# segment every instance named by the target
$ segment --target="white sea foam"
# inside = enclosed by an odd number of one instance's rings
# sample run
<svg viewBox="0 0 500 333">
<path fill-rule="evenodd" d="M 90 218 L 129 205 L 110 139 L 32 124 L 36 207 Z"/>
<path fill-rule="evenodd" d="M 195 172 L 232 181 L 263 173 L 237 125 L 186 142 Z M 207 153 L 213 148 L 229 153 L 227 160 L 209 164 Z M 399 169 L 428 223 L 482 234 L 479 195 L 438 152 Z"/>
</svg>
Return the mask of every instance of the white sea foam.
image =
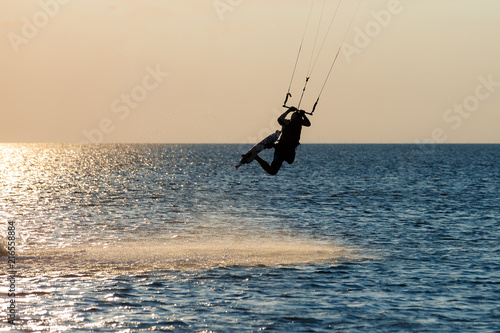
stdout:
<svg viewBox="0 0 500 333">
<path fill-rule="evenodd" d="M 91 274 L 111 272 L 130 272 L 166 270 L 176 270 L 205 269 L 217 267 L 238 265 L 245 266 L 254 266 L 263 265 L 268 266 L 298 264 L 329 261 L 334 262 L 339 258 L 345 256 L 346 250 L 338 246 L 299 240 L 256 239 L 252 240 L 199 241 L 191 242 L 173 240 L 148 242 L 126 241 L 107 246 L 79 246 L 56 249 L 47 249 L 27 250 L 19 260 L 20 264 L 24 269 L 24 275 L 28 276 L 35 272 L 47 274 L 63 275 L 70 274 Z"/>
</svg>

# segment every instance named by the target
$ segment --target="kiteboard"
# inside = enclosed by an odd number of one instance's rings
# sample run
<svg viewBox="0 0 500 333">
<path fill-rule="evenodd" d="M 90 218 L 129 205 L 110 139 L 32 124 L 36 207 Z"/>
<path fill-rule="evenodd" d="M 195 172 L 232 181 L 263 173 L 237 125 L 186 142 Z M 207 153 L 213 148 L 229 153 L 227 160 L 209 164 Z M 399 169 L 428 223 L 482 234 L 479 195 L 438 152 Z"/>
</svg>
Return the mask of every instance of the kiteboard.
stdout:
<svg viewBox="0 0 500 333">
<path fill-rule="evenodd" d="M 242 165 L 253 161 L 257 155 L 259 153 L 266 148 L 266 146 L 273 143 L 277 141 L 281 133 L 281 131 L 277 130 L 273 133 L 262 140 L 251 148 L 246 154 L 242 155 L 242 159 L 240 161 L 235 167 L 238 168 Z"/>
</svg>

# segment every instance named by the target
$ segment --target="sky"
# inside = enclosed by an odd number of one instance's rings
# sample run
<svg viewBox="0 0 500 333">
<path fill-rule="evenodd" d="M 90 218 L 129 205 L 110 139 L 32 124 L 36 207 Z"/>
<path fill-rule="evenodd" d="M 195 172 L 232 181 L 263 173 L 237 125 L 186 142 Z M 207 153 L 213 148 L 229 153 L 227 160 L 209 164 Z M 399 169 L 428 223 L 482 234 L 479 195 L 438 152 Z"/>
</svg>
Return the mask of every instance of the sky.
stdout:
<svg viewBox="0 0 500 333">
<path fill-rule="evenodd" d="M 320 92 L 337 51 L 342 47 L 311 120 L 312 126 L 303 130 L 302 143 L 403 143 L 428 142 L 467 143 L 500 143 L 500 45 L 498 41 L 500 0 L 360 0 L 329 0 L 28 0 L 14 1 L 0 0 L 0 142 L 189 143 L 253 143 L 279 128 L 276 118 L 285 110 L 282 105 L 290 83 L 299 47 L 304 38 L 291 89 L 290 105 L 298 105 L 306 76 L 311 76 L 300 107 L 310 111 Z M 337 15 L 332 16 L 339 3 Z"/>
</svg>

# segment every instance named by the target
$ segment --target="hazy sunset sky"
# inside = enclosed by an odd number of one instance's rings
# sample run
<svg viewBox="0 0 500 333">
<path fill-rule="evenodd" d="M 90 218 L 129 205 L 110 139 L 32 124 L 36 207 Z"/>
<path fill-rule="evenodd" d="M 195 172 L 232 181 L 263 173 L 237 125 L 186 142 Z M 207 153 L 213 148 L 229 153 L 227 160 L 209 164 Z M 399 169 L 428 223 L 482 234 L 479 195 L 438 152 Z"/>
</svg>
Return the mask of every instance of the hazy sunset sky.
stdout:
<svg viewBox="0 0 500 333">
<path fill-rule="evenodd" d="M 312 0 L 20 0 L 0 2 L 0 111 L 0 142 L 80 142 L 92 138 L 97 142 L 218 143 L 251 143 L 278 128 L 276 118 L 280 115 Z M 362 0 L 347 38 L 311 122 L 313 126 L 303 131 L 302 142 L 408 143 L 423 140 L 444 141 L 454 143 L 500 143 L 500 0 Z M 343 0 L 313 72 L 301 107 L 310 110 L 320 90 L 332 61 L 353 16 L 358 0 Z M 314 5 L 292 87 L 291 105 L 298 102 L 310 60 L 315 35 L 318 30 L 318 49 L 339 0 L 326 0 L 324 16 L 319 19 L 324 0 L 316 0 Z"/>
</svg>

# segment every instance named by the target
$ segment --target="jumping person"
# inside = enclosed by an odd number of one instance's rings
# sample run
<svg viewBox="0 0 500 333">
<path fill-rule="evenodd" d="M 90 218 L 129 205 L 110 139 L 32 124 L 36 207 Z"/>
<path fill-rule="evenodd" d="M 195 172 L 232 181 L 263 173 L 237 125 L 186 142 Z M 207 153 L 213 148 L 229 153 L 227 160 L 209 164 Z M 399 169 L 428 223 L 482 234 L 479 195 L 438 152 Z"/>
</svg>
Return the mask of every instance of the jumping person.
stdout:
<svg viewBox="0 0 500 333">
<path fill-rule="evenodd" d="M 257 155 L 255 159 L 268 174 L 272 175 L 276 175 L 281 167 L 284 160 L 289 164 L 293 164 L 295 157 L 295 149 L 299 144 L 302 126 L 309 127 L 311 124 L 308 118 L 306 117 L 305 112 L 294 107 L 291 107 L 278 118 L 278 122 L 282 127 L 282 132 L 281 137 L 276 144 L 271 144 L 268 148 L 274 148 L 275 150 L 273 159 L 270 165 Z M 293 113 L 290 120 L 286 119 L 286 116 L 293 111 Z"/>
</svg>

